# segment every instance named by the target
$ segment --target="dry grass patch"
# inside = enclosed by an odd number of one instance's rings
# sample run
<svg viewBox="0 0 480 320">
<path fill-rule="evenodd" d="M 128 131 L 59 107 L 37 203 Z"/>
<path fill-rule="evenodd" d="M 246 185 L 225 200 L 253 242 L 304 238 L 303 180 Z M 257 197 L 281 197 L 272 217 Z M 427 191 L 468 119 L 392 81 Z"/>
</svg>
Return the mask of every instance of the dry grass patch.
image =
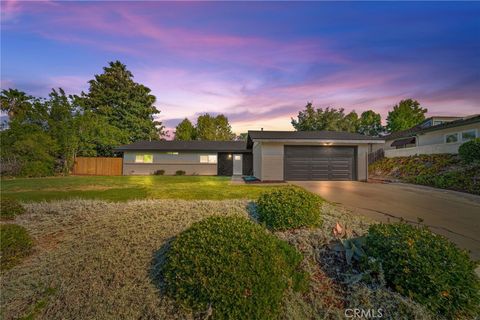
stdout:
<svg viewBox="0 0 480 320">
<path fill-rule="evenodd" d="M 195 222 L 212 215 L 227 216 L 247 216 L 255 207 L 245 200 L 209 201 L 161 200 L 145 200 L 119 203 L 87 200 L 71 200 L 26 204 L 26 213 L 16 218 L 16 223 L 26 228 L 35 241 L 34 253 L 19 265 L 1 274 L 1 319 L 13 319 L 28 316 L 38 319 L 192 319 L 196 316 L 187 310 L 182 309 L 161 293 L 152 278 L 152 268 L 159 250 L 172 238 Z M 337 221 L 360 233 L 365 231 L 369 223 L 359 218 L 353 217 L 344 210 L 325 202 L 322 206 L 323 226 L 318 229 L 302 229 L 275 234 L 293 245 L 305 255 L 302 268 L 310 273 L 312 281 L 307 293 L 287 292 L 282 307 L 282 319 L 342 319 L 345 306 L 351 306 L 353 298 L 364 303 L 368 297 L 373 305 L 379 304 L 374 291 L 368 287 L 353 297 L 353 292 L 342 283 L 341 275 L 333 277 L 321 254 L 332 239 L 331 230 Z"/>
</svg>

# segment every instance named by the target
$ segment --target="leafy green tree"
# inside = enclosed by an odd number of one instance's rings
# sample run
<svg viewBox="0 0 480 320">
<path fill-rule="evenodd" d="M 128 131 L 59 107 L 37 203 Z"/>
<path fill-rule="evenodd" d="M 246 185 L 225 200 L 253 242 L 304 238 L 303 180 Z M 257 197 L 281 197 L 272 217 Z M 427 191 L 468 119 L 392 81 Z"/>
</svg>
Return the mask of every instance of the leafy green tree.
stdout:
<svg viewBox="0 0 480 320">
<path fill-rule="evenodd" d="M 384 131 L 384 129 L 381 123 L 381 115 L 371 110 L 369 110 L 362 113 L 359 122 L 358 133 L 359 133 L 371 136 L 377 136 Z"/>
<path fill-rule="evenodd" d="M 2 148 L 0 153 L 2 162 L 2 174 L 11 175 L 32 176 L 30 177 L 53 175 L 55 166 L 55 157 L 58 147 L 56 141 L 52 139 L 48 132 L 48 110 L 43 100 L 29 96 L 23 92 L 16 90 L 11 89 L 7 90 L 3 90 L 0 97 L 3 110 L 8 112 L 10 121 L 8 129 L 1 131 Z"/>
<path fill-rule="evenodd" d="M 237 135 L 235 140 L 240 141 L 247 141 L 248 137 L 248 133 L 240 133 L 238 136 Z"/>
<path fill-rule="evenodd" d="M 356 132 L 358 125 L 358 115 L 353 111 L 345 116 L 344 108 L 337 109 L 328 107 L 324 109 L 320 108 L 315 109 L 311 103 L 308 103 L 304 109 L 298 113 L 297 119 L 292 118 L 291 122 L 293 127 L 298 131 L 319 131 L 323 130 L 332 131 L 343 131 Z"/>
<path fill-rule="evenodd" d="M 156 98 L 151 94 L 151 90 L 145 86 L 133 81 L 133 74 L 119 61 L 109 62 L 109 66 L 104 68 L 104 72 L 99 75 L 95 75 L 94 79 L 89 81 L 89 89 L 88 93 L 82 92 L 81 96 L 76 97 L 77 102 L 84 111 L 90 111 L 98 115 L 105 117 L 110 125 L 119 129 L 123 132 L 121 143 L 130 143 L 139 140 L 159 140 L 164 134 L 164 127 L 161 122 L 154 120 L 154 116 L 160 112 L 154 106 Z M 106 149 L 108 154 L 117 144 L 113 144 Z"/>
<path fill-rule="evenodd" d="M 412 127 L 421 123 L 425 118 L 425 113 L 429 110 L 421 107 L 419 102 L 415 100 L 411 99 L 401 100 L 400 103 L 394 106 L 393 110 L 388 113 L 387 122 L 387 128 L 389 132 L 394 132 L 408 129 Z"/>
<path fill-rule="evenodd" d="M 174 140 L 179 140 L 188 141 L 195 140 L 196 138 L 196 130 L 194 126 L 189 119 L 186 118 L 180 122 L 176 127 Z"/>
<path fill-rule="evenodd" d="M 209 114 L 207 113 L 198 117 L 196 126 L 197 138 L 199 140 L 216 140 L 216 127 L 215 118 Z"/>
<path fill-rule="evenodd" d="M 215 119 L 216 129 L 216 140 L 223 141 L 235 140 L 235 134 L 233 134 L 232 130 L 227 117 L 222 114 L 218 114 Z"/>
<path fill-rule="evenodd" d="M 340 127 L 342 131 L 351 132 L 357 132 L 359 128 L 359 120 L 358 115 L 354 110 L 346 115 L 345 116 L 341 122 Z"/>
<path fill-rule="evenodd" d="M 61 87 L 58 91 L 53 88 L 46 103 L 48 110 L 48 123 L 49 133 L 53 140 L 55 140 L 58 146 L 57 163 L 59 169 L 58 171 L 64 174 L 67 174 L 71 171 L 76 153 L 79 147 L 80 136 L 78 130 L 78 119 L 76 113 L 75 108 Z"/>
<path fill-rule="evenodd" d="M 197 139 L 200 140 L 223 141 L 234 140 L 235 136 L 232 131 L 227 117 L 223 115 L 219 115 L 215 117 L 211 116 L 210 114 L 206 113 L 206 114 L 199 116 L 197 120 L 196 129 Z"/>
<path fill-rule="evenodd" d="M 20 91 L 16 89 L 10 89 L 6 90 L 1 90 L 0 101 L 1 110 L 7 113 L 10 119 L 15 118 L 21 117 L 25 116 L 31 107 L 32 100 L 35 99 L 31 96 L 29 96 L 24 92 Z"/>
</svg>

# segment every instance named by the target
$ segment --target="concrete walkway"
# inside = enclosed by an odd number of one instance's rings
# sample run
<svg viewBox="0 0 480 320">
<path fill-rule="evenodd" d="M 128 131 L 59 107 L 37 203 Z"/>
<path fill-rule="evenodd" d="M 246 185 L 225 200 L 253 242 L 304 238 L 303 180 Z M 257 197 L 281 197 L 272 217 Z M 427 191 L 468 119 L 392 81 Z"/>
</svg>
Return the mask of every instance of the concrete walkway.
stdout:
<svg viewBox="0 0 480 320">
<path fill-rule="evenodd" d="M 386 222 L 394 222 L 402 218 L 411 223 L 417 223 L 419 217 L 423 219 L 423 223 L 428 226 L 432 231 L 447 237 L 461 247 L 471 251 L 471 256 L 475 259 L 480 259 L 480 196 L 445 190 L 407 184 L 395 183 L 388 184 L 355 182 L 351 181 L 313 181 L 311 182 L 291 182 L 295 184 L 301 186 L 310 191 L 318 194 L 328 201 L 338 203 L 349 209 L 354 213 L 367 216 L 376 220 Z"/>
</svg>

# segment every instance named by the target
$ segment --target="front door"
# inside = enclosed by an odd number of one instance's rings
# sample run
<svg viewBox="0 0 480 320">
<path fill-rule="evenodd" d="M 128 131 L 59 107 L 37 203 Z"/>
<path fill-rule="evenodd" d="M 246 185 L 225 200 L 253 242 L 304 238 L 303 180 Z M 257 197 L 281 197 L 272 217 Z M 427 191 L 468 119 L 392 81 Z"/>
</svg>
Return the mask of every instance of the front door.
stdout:
<svg viewBox="0 0 480 320">
<path fill-rule="evenodd" d="M 234 154 L 233 157 L 233 175 L 242 175 L 242 154 Z"/>
</svg>

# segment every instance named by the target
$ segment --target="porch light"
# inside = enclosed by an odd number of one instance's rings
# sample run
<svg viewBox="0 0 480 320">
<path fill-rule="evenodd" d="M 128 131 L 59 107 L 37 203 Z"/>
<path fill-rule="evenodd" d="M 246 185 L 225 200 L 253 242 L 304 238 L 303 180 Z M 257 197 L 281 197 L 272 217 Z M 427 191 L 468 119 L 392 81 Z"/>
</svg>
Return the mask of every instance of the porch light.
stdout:
<svg viewBox="0 0 480 320">
<path fill-rule="evenodd" d="M 231 159 L 232 158 L 232 154 L 228 154 L 228 159 Z"/>
</svg>

